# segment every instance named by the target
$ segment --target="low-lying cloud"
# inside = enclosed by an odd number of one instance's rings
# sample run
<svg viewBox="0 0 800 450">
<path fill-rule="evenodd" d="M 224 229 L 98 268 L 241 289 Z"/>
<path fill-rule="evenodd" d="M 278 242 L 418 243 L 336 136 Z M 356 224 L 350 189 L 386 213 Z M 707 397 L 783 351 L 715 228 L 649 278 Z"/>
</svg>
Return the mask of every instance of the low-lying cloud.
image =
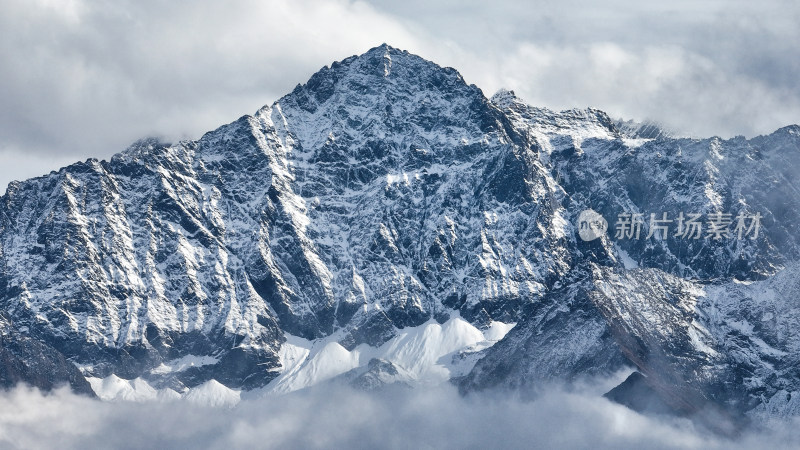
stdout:
<svg viewBox="0 0 800 450">
<path fill-rule="evenodd" d="M 521 401 L 498 393 L 461 396 L 451 387 L 409 390 L 401 389 L 371 394 L 340 387 L 327 386 L 280 396 L 246 399 L 233 409 L 203 407 L 180 401 L 165 403 L 108 403 L 77 396 L 63 389 L 47 395 L 24 387 L 0 394 L 0 447 L 35 448 L 372 448 L 621 448 L 788 448 L 798 446 L 800 438 L 796 420 L 784 423 L 768 432 L 753 432 L 733 442 L 697 429 L 688 420 L 645 417 L 587 391 L 551 390 L 533 401 Z"/>
</svg>

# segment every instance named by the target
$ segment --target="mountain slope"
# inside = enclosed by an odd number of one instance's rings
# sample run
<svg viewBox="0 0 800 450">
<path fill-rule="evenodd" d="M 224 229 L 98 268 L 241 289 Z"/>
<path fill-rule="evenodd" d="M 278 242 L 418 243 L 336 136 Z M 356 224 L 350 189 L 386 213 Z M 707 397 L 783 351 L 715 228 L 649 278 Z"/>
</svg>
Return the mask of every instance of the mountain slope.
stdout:
<svg viewBox="0 0 800 450">
<path fill-rule="evenodd" d="M 137 380 L 177 391 L 220 383 L 231 389 L 289 390 L 337 377 L 371 389 L 393 381 L 412 385 L 434 372 L 453 377 L 463 391 L 509 387 L 531 393 L 550 381 L 572 381 L 636 366 L 651 390 L 673 408 L 689 412 L 712 405 L 728 414 L 795 414 L 791 396 L 799 389 L 790 355 L 799 341 L 790 324 L 754 320 L 746 308 L 781 309 L 783 318 L 796 315 L 788 269 L 800 256 L 797 233 L 800 198 L 795 181 L 800 170 L 800 127 L 790 126 L 756 139 L 677 139 L 653 126 L 615 121 L 596 109 L 555 112 L 527 105 L 505 90 L 488 99 L 453 70 L 385 45 L 326 67 L 278 101 L 194 140 L 171 144 L 145 139 L 107 161 L 88 160 L 39 178 L 11 184 L 0 202 L 0 307 L 26 337 L 54 348 L 94 380 Z M 758 235 L 687 238 L 650 233 L 649 217 L 698 214 L 705 218 L 718 212 L 762 218 Z M 458 324 L 439 361 L 414 344 L 402 355 L 382 351 L 411 336 L 428 336 L 438 329 L 449 329 Z M 609 228 L 599 239 L 583 241 L 578 217 L 590 208 L 606 220 Z M 614 236 L 619 214 L 641 214 L 643 221 L 639 239 Z M 775 295 L 759 296 L 760 285 Z"/>
<path fill-rule="evenodd" d="M 214 357 L 219 363 L 172 376 L 164 383 L 194 385 L 213 377 L 232 386 L 259 387 L 278 374 L 277 352 L 286 332 L 311 340 L 338 333 L 346 349 L 362 343 L 379 346 L 403 327 L 423 325 L 431 316 L 444 323 L 454 308 L 472 322 L 516 321 L 526 303 L 531 303 L 567 266 L 562 221 L 552 195 L 557 189 L 537 158 L 537 151 L 475 87 L 467 85 L 454 70 L 441 68 L 418 57 L 384 46 L 325 68 L 278 102 L 191 142 L 170 145 L 144 140 L 107 162 L 87 161 L 40 178 L 10 185 L 2 204 L 3 307 L 35 336 L 57 347 L 93 376 L 117 375 L 130 378 L 150 373 L 162 363 L 190 355 Z M 527 244 L 516 250 L 514 243 L 521 235 Z"/>
</svg>

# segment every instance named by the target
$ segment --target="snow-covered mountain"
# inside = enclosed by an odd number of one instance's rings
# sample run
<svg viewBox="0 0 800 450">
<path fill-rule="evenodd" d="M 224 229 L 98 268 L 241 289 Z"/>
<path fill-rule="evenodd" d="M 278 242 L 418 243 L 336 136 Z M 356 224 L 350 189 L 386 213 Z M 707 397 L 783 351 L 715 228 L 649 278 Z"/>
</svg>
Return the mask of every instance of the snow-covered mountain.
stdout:
<svg viewBox="0 0 800 450">
<path fill-rule="evenodd" d="M 39 178 L 12 183 L 0 201 L 0 305 L 16 334 L 52 348 L 76 365 L 102 398 L 151 398 L 197 387 L 200 397 L 227 404 L 242 391 L 286 392 L 333 379 L 370 389 L 389 383 L 412 385 L 450 380 L 466 391 L 508 386 L 532 394 L 543 381 L 568 381 L 636 366 L 653 392 L 682 414 L 717 408 L 732 417 L 796 414 L 800 385 L 796 347 L 800 344 L 796 280 L 800 218 L 800 126 L 790 126 L 756 139 L 680 139 L 654 125 L 615 121 L 596 109 L 555 112 L 526 105 L 511 92 L 502 90 L 488 100 L 479 88 L 466 84 L 457 72 L 385 45 L 326 67 L 278 101 L 194 140 L 172 144 L 143 139 L 108 161 L 88 160 Z M 717 213 L 730 214 L 729 235 L 675 236 L 678 215 L 698 214 L 707 223 Z M 589 242 L 580 237 L 579 216 L 589 208 L 607 220 L 607 233 Z M 620 214 L 643 218 L 639 239 L 614 236 Z M 669 236 L 650 232 L 650 215 L 672 219 Z M 739 217 L 751 219 L 747 228 L 736 231 Z"/>
</svg>

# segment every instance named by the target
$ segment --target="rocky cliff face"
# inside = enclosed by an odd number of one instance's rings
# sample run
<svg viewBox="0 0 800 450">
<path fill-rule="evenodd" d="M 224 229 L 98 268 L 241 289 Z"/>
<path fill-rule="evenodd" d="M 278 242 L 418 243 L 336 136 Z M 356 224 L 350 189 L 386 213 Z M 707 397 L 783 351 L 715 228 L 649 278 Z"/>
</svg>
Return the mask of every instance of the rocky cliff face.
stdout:
<svg viewBox="0 0 800 450">
<path fill-rule="evenodd" d="M 789 396 L 798 389 L 790 356 L 798 342 L 792 324 L 762 317 L 792 317 L 790 266 L 798 259 L 800 128 L 793 126 L 750 140 L 672 138 L 657 127 L 615 122 L 598 109 L 552 112 L 526 105 L 506 90 L 488 99 L 455 71 L 383 45 L 325 68 L 277 102 L 195 140 L 171 144 L 145 139 L 108 161 L 89 160 L 33 180 L 11 184 L 0 202 L 0 306 L 25 336 L 55 348 L 89 376 L 135 378 L 178 389 L 216 380 L 232 388 L 264 387 L 286 370 L 292 340 L 335 343 L 344 353 L 390 345 L 402 330 L 465 320 L 489 337 L 499 323 L 518 323 L 502 340 L 453 355 L 455 380 L 464 391 L 506 386 L 531 391 L 543 380 L 570 380 L 636 365 L 653 391 L 687 411 L 709 405 L 736 412 L 794 413 Z M 697 239 L 674 237 L 679 214 L 700 214 L 704 221 L 717 212 L 731 214 L 730 234 L 717 239 L 704 231 Z M 396 361 L 380 360 L 350 374 L 371 373 L 367 384 L 413 372 Z M 609 231 L 589 242 L 579 236 L 579 215 L 590 208 L 607 220 Z M 619 214 L 642 214 L 640 239 L 614 236 Z M 759 234 L 736 235 L 736 217 L 761 217 Z M 670 236 L 650 235 L 650 214 L 672 218 Z M 187 366 L 173 363 L 188 358 L 203 362 Z"/>
<path fill-rule="evenodd" d="M 74 392 L 94 397 L 94 394 L 89 384 L 77 368 L 55 349 L 37 340 L 26 336 L 25 330 L 20 331 L 0 312 L 0 387 L 7 388 L 13 387 L 20 383 L 25 383 L 33 387 L 47 391 L 67 384 Z"/>
<path fill-rule="evenodd" d="M 568 377 L 621 366 L 608 352 L 617 349 L 642 372 L 659 398 L 681 414 L 723 417 L 728 428 L 742 422 L 741 414 L 797 414 L 789 393 L 798 387 L 792 344 L 797 324 L 787 325 L 798 311 L 792 300 L 794 263 L 798 257 L 798 197 L 796 184 L 800 151 L 800 127 L 790 126 L 756 139 L 703 139 L 671 138 L 648 127 L 649 138 L 643 138 L 639 128 L 612 123 L 602 112 L 591 110 L 554 113 L 525 105 L 506 91 L 492 98 L 519 129 L 525 130 L 544 149 L 546 165 L 566 194 L 562 202 L 571 224 L 579 224 L 579 212 L 591 208 L 608 220 L 608 233 L 589 243 L 576 238 L 577 261 L 567 279 L 568 289 L 549 289 L 548 296 L 558 297 L 551 303 L 567 310 L 568 320 L 555 320 L 549 329 L 543 325 L 552 315 L 543 312 L 530 314 L 500 343 L 490 349 L 468 377 L 459 381 L 463 390 L 527 384 L 534 388 L 541 380 Z M 642 222 L 639 238 L 618 235 L 619 214 L 641 214 Z M 703 229 L 697 239 L 680 235 L 678 217 L 700 214 Z M 709 234 L 709 221 L 718 211 L 729 215 L 728 235 Z M 750 218 L 759 215 L 758 234 L 747 220 L 739 235 L 737 217 Z M 568 354 L 570 373 L 552 367 Z M 669 225 L 667 237 L 659 230 L 649 237 L 651 225 Z M 669 223 L 650 222 L 651 212 L 658 221 L 666 213 Z M 768 310 L 787 318 L 778 325 Z M 591 330 L 595 330 L 591 342 L 580 342 Z M 553 331 L 567 337 L 562 340 L 552 338 Z M 554 356 L 545 352 L 563 346 Z"/>
</svg>

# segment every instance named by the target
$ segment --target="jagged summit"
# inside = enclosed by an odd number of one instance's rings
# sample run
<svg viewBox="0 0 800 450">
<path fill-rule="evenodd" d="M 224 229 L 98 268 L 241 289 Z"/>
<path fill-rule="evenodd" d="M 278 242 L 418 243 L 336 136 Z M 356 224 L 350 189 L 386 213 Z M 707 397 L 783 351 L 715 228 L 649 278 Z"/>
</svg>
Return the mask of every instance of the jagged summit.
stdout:
<svg viewBox="0 0 800 450">
<path fill-rule="evenodd" d="M 800 135 L 800 125 L 794 124 L 793 125 L 789 125 L 784 127 L 782 127 L 775 131 L 773 134 L 785 134 L 789 135 L 796 136 Z"/>
<path fill-rule="evenodd" d="M 504 88 L 500 88 L 489 100 L 496 105 L 501 108 L 507 108 L 518 102 L 521 103 L 521 100 L 518 98 L 513 90 L 508 90 Z"/>
<path fill-rule="evenodd" d="M 394 135 L 404 141 L 419 140 L 413 144 L 431 147 L 427 144 L 459 132 L 464 136 L 474 134 L 476 130 L 454 131 L 465 124 L 452 122 L 450 118 L 468 115 L 480 117 L 478 126 L 483 128 L 495 126 L 498 119 L 480 90 L 473 85 L 467 85 L 459 73 L 452 68 L 444 68 L 413 54 L 384 45 L 372 49 L 362 55 L 350 57 L 322 69 L 313 75 L 307 83 L 298 86 L 289 94 L 278 100 L 275 104 L 262 108 L 257 115 L 266 116 L 278 109 L 287 121 L 303 122 L 295 128 L 299 139 L 305 147 L 315 147 L 323 144 L 332 137 L 340 142 L 364 141 L 371 138 L 386 139 Z"/>
<path fill-rule="evenodd" d="M 455 69 L 441 67 L 434 63 L 411 53 L 384 44 L 369 50 L 362 55 L 352 56 L 324 67 L 310 77 L 306 84 L 300 84 L 289 94 L 277 102 L 280 103 L 299 102 L 303 108 L 311 111 L 320 104 L 330 99 L 336 92 L 366 93 L 382 90 L 391 90 L 398 95 L 411 94 L 410 89 L 427 90 L 451 86 L 461 88 L 467 86 L 462 77 Z"/>
</svg>

